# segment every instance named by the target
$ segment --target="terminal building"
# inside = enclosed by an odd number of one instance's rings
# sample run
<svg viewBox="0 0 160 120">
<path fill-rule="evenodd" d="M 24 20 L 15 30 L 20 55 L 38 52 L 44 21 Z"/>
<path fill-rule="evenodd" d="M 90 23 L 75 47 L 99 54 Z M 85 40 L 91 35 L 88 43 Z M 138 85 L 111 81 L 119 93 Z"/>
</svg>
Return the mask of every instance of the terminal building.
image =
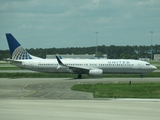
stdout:
<svg viewBox="0 0 160 120">
<path fill-rule="evenodd" d="M 160 54 L 154 54 L 154 60 L 156 61 L 160 61 Z"/>
<path fill-rule="evenodd" d="M 154 54 L 154 56 L 153 60 L 156 61 L 160 61 L 160 54 Z M 148 58 L 139 58 L 139 60 L 146 61 L 150 61 L 152 59 Z"/>
<path fill-rule="evenodd" d="M 77 55 L 73 54 L 63 54 L 59 55 L 61 54 L 55 54 L 57 55 L 46 55 L 46 59 L 56 59 L 56 57 L 54 56 L 58 56 L 62 58 L 63 59 L 67 58 L 80 59 L 97 59 L 97 57 L 95 57 L 95 54 L 81 54 Z M 102 59 L 103 57 L 103 59 L 107 59 L 107 55 L 103 55 Z"/>
<path fill-rule="evenodd" d="M 139 58 L 139 60 L 144 61 L 150 61 L 150 58 Z"/>
</svg>

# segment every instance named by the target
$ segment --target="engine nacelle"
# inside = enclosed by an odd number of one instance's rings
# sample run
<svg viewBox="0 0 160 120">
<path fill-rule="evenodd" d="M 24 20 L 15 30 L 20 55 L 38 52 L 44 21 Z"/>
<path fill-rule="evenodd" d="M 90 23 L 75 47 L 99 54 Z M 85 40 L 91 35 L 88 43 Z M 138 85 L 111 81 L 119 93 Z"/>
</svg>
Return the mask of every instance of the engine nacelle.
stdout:
<svg viewBox="0 0 160 120">
<path fill-rule="evenodd" d="M 103 70 L 101 69 L 93 69 L 89 70 L 89 71 L 88 75 L 93 76 L 99 76 L 103 74 Z"/>
</svg>

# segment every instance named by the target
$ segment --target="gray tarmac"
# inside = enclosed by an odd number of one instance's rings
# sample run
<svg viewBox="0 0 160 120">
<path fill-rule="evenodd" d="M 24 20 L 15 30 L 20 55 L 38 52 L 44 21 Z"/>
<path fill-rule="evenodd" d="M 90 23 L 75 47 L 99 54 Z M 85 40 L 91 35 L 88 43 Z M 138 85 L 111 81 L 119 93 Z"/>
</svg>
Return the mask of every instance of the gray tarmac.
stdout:
<svg viewBox="0 0 160 120">
<path fill-rule="evenodd" d="M 44 119 L 51 120 L 49 119 L 64 120 L 91 120 L 89 119 L 95 120 L 99 119 L 104 120 L 118 119 L 119 120 L 143 120 L 141 119 L 150 120 L 159 120 L 160 116 L 160 99 L 112 99 L 97 99 L 93 98 L 93 94 L 91 93 L 73 91 L 69 88 L 75 84 L 100 83 L 118 83 L 125 82 L 129 83 L 130 80 L 133 83 L 141 82 L 142 83 L 149 82 L 153 82 L 155 83 L 160 82 L 160 78 L 106 78 L 84 79 L 60 78 L 20 78 L 14 79 L 4 78 L 0 78 L 0 120 L 15 120 L 20 119 L 27 120 L 31 119 L 38 120 Z"/>
<path fill-rule="evenodd" d="M 39 99 L 37 100 L 45 99 L 49 100 L 56 99 L 61 99 L 78 100 L 87 100 L 94 99 L 92 93 L 82 92 L 76 91 L 72 91 L 71 88 L 73 85 L 78 84 L 82 84 L 93 83 L 91 84 L 98 83 L 119 83 L 124 82 L 129 83 L 130 81 L 133 83 L 140 82 L 144 83 L 149 82 L 156 82 L 154 83 L 160 82 L 160 78 L 97 78 L 84 79 L 64 78 L 20 78 L 14 79 L 4 78 L 0 78 L 0 99 Z"/>
</svg>

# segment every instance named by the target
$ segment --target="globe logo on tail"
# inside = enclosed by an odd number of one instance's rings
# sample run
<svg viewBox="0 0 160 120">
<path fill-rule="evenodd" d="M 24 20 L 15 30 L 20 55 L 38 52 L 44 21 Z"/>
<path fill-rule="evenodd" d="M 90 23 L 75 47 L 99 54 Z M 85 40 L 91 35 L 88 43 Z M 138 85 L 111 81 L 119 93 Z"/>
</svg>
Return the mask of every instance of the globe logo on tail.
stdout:
<svg viewBox="0 0 160 120">
<path fill-rule="evenodd" d="M 12 59 L 15 60 L 21 60 L 32 59 L 28 52 L 21 46 L 17 47 L 14 51 L 12 55 Z"/>
</svg>

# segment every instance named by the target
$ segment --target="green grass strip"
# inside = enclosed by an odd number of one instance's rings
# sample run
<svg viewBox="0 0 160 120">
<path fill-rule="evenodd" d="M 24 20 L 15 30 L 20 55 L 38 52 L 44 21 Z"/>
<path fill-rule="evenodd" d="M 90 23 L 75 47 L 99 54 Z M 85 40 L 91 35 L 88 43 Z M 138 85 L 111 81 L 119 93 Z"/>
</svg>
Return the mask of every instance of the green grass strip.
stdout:
<svg viewBox="0 0 160 120">
<path fill-rule="evenodd" d="M 17 67 L 0 67 L 0 70 L 23 70 L 21 68 Z"/>
<path fill-rule="evenodd" d="M 75 75 L 65 74 L 58 74 L 52 73 L 54 74 L 46 73 L 38 73 L 34 72 L 36 73 L 0 73 L 0 78 L 66 78 L 69 77 L 67 78 L 71 77 L 69 78 L 73 77 L 77 77 Z"/>
<path fill-rule="evenodd" d="M 0 78 L 77 78 L 77 74 L 66 74 L 68 73 L 64 74 L 50 73 L 43 73 L 35 72 L 31 73 L 33 72 L 23 73 L 18 72 L 16 73 L 11 73 L 5 72 L 7 73 L 0 73 Z M 103 74 L 102 76 L 92 77 L 94 76 L 83 75 L 82 79 L 93 78 L 140 78 L 140 75 L 138 74 Z M 158 72 L 154 72 L 150 73 L 144 76 L 145 78 L 148 77 L 160 77 L 160 73 Z"/>
<path fill-rule="evenodd" d="M 160 66 L 156 66 L 158 71 L 159 69 L 160 71 Z"/>
<path fill-rule="evenodd" d="M 75 85 L 70 89 L 78 91 L 90 92 L 93 93 L 94 97 L 97 98 L 160 98 L 160 83 L 135 83 L 130 85 L 126 83 L 115 84 L 111 84 L 111 83 L 109 84 L 89 84 Z"/>
</svg>

